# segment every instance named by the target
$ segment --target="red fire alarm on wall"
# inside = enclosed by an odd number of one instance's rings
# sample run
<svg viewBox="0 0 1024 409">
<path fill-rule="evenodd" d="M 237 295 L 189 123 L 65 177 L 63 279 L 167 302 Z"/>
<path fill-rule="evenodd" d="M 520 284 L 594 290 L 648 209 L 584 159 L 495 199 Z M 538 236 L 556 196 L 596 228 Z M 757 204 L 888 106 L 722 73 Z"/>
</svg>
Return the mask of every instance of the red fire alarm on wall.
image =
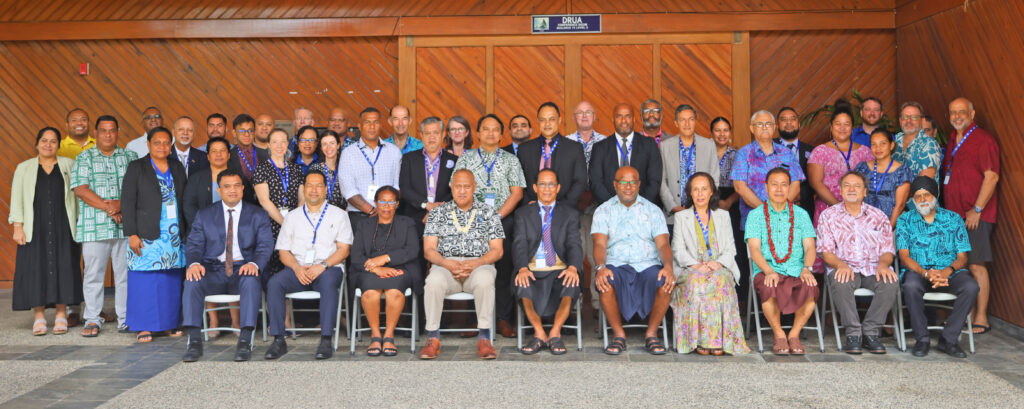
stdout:
<svg viewBox="0 0 1024 409">
<path fill-rule="evenodd" d="M 89 74 L 89 63 L 81 63 L 79 69 L 79 73 L 81 76 L 85 76 Z"/>
</svg>

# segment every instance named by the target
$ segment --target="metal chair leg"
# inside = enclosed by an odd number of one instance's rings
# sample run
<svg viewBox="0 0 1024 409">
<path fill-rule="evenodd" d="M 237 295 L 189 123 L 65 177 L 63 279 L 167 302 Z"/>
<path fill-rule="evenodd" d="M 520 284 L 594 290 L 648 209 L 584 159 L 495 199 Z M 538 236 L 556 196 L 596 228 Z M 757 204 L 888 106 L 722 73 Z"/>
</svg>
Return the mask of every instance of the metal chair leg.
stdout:
<svg viewBox="0 0 1024 409">
<path fill-rule="evenodd" d="M 583 328 L 582 321 L 581 306 L 581 302 L 582 296 L 577 298 L 575 305 L 576 311 L 576 324 L 577 346 L 577 350 L 582 352 L 583 348 L 582 334 Z"/>
<path fill-rule="evenodd" d="M 518 300 L 516 303 L 516 312 L 517 318 L 516 322 L 517 342 L 517 351 L 522 351 L 522 339 L 523 325 L 523 321 L 522 314 L 523 316 L 522 306 Z"/>
<path fill-rule="evenodd" d="M 359 324 L 361 320 L 360 313 L 360 302 L 355 302 L 353 306 L 352 317 L 349 322 L 350 342 L 350 355 L 354 355 L 355 351 L 355 347 L 357 339 L 357 334 L 360 334 L 359 329 Z"/>
</svg>

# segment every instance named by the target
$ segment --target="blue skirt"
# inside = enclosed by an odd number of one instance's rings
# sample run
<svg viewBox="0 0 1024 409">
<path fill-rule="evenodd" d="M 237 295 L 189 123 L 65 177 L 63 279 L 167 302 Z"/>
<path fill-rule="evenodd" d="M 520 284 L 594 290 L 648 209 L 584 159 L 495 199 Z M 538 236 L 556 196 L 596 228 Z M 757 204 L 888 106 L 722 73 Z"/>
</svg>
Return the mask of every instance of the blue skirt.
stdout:
<svg viewBox="0 0 1024 409">
<path fill-rule="evenodd" d="M 651 309 L 658 290 L 666 282 L 663 278 L 659 279 L 658 274 L 662 266 L 654 265 L 642 271 L 638 272 L 632 267 L 628 265 L 608 266 L 613 275 L 613 280 L 609 282 L 615 290 L 618 304 L 622 317 L 627 321 L 638 315 L 640 319 L 646 319 Z"/>
<path fill-rule="evenodd" d="M 163 270 L 145 271 L 129 270 L 127 280 L 127 312 L 126 323 L 131 331 L 164 331 L 178 327 L 180 319 L 183 269 L 176 268 Z"/>
</svg>

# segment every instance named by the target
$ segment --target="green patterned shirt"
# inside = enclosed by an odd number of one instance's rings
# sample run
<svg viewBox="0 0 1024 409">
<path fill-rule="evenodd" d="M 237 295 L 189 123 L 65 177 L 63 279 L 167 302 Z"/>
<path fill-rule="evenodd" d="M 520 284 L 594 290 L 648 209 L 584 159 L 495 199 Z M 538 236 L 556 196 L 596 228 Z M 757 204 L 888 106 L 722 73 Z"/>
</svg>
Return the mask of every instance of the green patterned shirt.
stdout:
<svg viewBox="0 0 1024 409">
<path fill-rule="evenodd" d="M 105 200 L 120 200 L 122 183 L 128 164 L 138 158 L 136 153 L 117 147 L 110 156 L 103 155 L 99 149 L 89 149 L 82 152 L 76 159 L 71 178 L 71 189 L 88 184 L 89 189 Z M 75 240 L 79 243 L 112 239 L 120 239 L 124 237 L 122 226 L 118 224 L 102 210 L 88 205 L 83 200 L 79 199 L 79 210 Z"/>
<path fill-rule="evenodd" d="M 499 148 L 493 153 L 489 153 L 479 149 L 466 150 L 456 163 L 455 170 L 467 169 L 473 172 L 477 186 L 475 193 L 476 201 L 489 204 L 487 200 L 488 194 L 493 194 L 494 199 L 493 206 L 495 210 L 501 208 L 511 194 L 510 187 L 517 187 L 526 188 L 525 177 L 520 163 L 516 156 Z"/>
</svg>

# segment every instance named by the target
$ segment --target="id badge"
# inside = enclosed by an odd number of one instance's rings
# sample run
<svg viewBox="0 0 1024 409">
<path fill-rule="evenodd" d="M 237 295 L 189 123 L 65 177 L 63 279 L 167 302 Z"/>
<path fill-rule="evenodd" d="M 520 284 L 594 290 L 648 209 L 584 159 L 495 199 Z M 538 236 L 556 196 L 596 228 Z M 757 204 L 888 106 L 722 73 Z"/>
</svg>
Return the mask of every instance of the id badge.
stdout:
<svg viewBox="0 0 1024 409">
<path fill-rule="evenodd" d="M 946 176 L 945 174 L 943 185 L 944 183 L 944 185 L 949 183 L 950 175 L 948 174 Z"/>
<path fill-rule="evenodd" d="M 279 211 L 282 217 L 282 218 L 286 217 L 289 211 L 289 209 L 284 207 L 278 207 Z"/>
<path fill-rule="evenodd" d="M 428 196 L 427 198 L 427 202 L 430 203 L 434 203 L 435 201 L 435 197 L 433 196 Z"/>
<path fill-rule="evenodd" d="M 313 263 L 315 259 L 315 250 L 311 249 L 307 250 L 304 256 L 303 264 L 308 265 L 314 264 Z"/>
<path fill-rule="evenodd" d="M 370 202 L 373 202 L 376 193 L 379 188 L 379 186 L 370 184 L 368 187 L 367 192 L 368 193 L 365 199 Z"/>
<path fill-rule="evenodd" d="M 538 269 L 544 269 L 548 268 L 546 261 L 546 254 L 542 248 L 535 254 L 535 267 Z"/>
<path fill-rule="evenodd" d="M 436 187 L 436 179 L 432 178 L 430 178 L 429 181 L 429 185 L 430 189 L 435 189 Z"/>
<path fill-rule="evenodd" d="M 177 218 L 177 213 L 176 206 L 175 204 L 171 204 L 166 206 L 167 218 L 170 220 L 176 220 Z"/>
<path fill-rule="evenodd" d="M 489 206 L 494 207 L 495 205 L 495 194 L 493 193 L 487 193 L 485 196 L 485 203 Z"/>
</svg>

